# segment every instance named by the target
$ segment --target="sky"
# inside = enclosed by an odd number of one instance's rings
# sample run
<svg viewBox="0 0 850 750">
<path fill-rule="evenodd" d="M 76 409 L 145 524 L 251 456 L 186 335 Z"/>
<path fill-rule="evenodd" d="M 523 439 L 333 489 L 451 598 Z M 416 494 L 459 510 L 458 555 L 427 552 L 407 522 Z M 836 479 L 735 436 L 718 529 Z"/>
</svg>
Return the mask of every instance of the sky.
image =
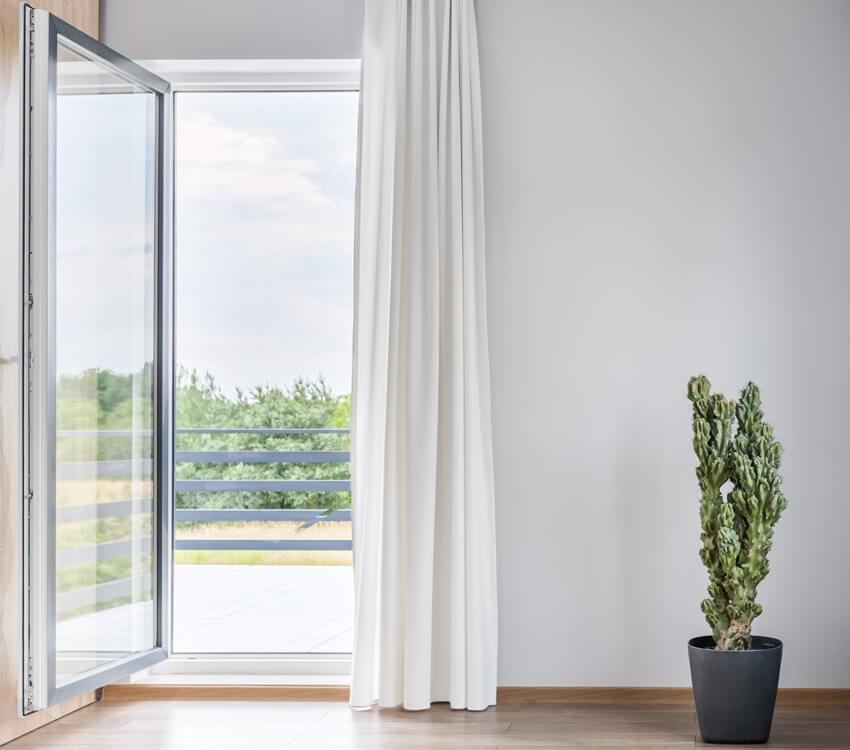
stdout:
<svg viewBox="0 0 850 750">
<path fill-rule="evenodd" d="M 154 100 L 151 94 L 98 96 L 78 95 L 58 96 L 56 172 L 56 284 L 57 372 L 72 375 L 90 368 L 110 369 L 121 372 L 138 372 L 154 355 L 154 253 L 153 194 L 155 174 L 153 156 Z"/>
<path fill-rule="evenodd" d="M 352 335 L 353 207 L 356 159 L 357 94 L 353 92 L 267 92 L 259 93 L 177 93 L 175 113 L 175 343 L 177 364 L 213 375 L 226 393 L 262 384 L 286 386 L 297 377 L 323 377 L 336 393 L 350 393 Z M 57 331 L 59 372 L 74 373 L 93 366 L 124 372 L 138 370 L 152 352 L 153 216 L 150 196 L 153 176 L 152 115 L 150 95 L 60 96 L 57 157 Z"/>
<path fill-rule="evenodd" d="M 182 366 L 213 374 L 225 390 L 262 384 L 286 385 L 299 376 L 314 378 L 321 374 L 336 393 L 350 393 L 352 336 L 353 237 L 356 154 L 357 94 L 352 92 L 265 92 L 261 93 L 184 93 L 176 95 L 175 193 L 176 305 L 176 359 Z"/>
</svg>

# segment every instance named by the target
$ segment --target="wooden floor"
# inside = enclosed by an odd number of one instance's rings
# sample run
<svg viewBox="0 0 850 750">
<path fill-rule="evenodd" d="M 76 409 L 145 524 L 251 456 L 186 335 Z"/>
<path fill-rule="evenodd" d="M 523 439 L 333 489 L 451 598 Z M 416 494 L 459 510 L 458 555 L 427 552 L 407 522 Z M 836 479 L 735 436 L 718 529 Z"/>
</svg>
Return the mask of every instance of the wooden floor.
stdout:
<svg viewBox="0 0 850 750">
<path fill-rule="evenodd" d="M 699 744 L 692 705 L 685 703 L 507 703 L 479 713 L 452 711 L 442 704 L 429 711 L 412 713 L 394 710 L 352 712 L 344 702 L 210 699 L 126 700 L 107 696 L 105 700 L 70 715 L 9 744 L 7 748 L 61 748 L 65 750 L 116 748 L 253 748 L 366 748 L 470 748 L 475 750 L 529 748 L 688 748 Z M 770 748 L 850 748 L 850 706 L 844 705 L 778 705 Z"/>
</svg>

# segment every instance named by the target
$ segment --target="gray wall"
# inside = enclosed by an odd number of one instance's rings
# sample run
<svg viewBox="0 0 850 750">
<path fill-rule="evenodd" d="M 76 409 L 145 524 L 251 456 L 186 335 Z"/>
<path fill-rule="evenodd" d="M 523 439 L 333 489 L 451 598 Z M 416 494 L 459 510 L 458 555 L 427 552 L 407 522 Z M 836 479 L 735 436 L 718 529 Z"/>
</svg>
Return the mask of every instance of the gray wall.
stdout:
<svg viewBox="0 0 850 750">
<path fill-rule="evenodd" d="M 686 639 L 707 629 L 697 608 L 706 584 L 697 555 L 699 529 L 686 380 L 701 371 L 730 396 L 751 378 L 762 386 L 767 412 L 786 448 L 784 475 L 790 505 L 777 530 L 771 573 L 760 589 L 765 610 L 756 630 L 786 640 L 783 685 L 850 687 L 850 652 L 842 646 L 850 632 L 850 500 L 847 481 L 850 293 L 850 3 L 839 0 L 569 0 L 479 0 L 478 9 L 484 116 L 489 299 L 498 508 L 502 685 L 686 685 Z"/>
<path fill-rule="evenodd" d="M 777 531 L 771 574 L 760 590 L 765 610 L 756 630 L 785 639 L 785 686 L 850 686 L 850 653 L 843 645 L 850 628 L 850 500 L 845 479 L 850 363 L 845 325 L 850 306 L 850 83 L 850 3 L 840 0 L 478 0 L 483 87 L 490 321 L 497 478 L 501 615 L 501 685 L 687 685 L 686 640 L 706 629 L 698 609 L 706 579 L 697 557 L 699 527 L 685 381 L 702 371 L 731 396 L 750 378 L 763 387 L 768 414 L 786 447 L 785 474 L 790 506 Z M 103 0 L 103 39 L 134 57 L 357 57 L 362 5 L 356 0 L 298 0 L 232 3 Z"/>
<path fill-rule="evenodd" d="M 362 0 L 241 0 L 237 2 L 217 0 L 101 0 L 101 39 L 108 45 L 134 59 L 198 59 L 355 58 L 359 57 L 363 7 Z"/>
</svg>

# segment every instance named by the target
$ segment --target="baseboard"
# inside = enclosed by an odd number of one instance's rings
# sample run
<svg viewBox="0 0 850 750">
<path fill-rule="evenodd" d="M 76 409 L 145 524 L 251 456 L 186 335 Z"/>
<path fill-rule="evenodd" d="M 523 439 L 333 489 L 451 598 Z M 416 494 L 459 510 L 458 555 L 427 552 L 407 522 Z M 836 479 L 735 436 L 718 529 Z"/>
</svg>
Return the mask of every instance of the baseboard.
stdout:
<svg viewBox="0 0 850 750">
<path fill-rule="evenodd" d="M 622 687 L 516 687 L 498 687 L 497 703 L 574 703 L 597 704 L 677 704 L 684 705 L 693 703 L 691 688 Z M 781 688 L 778 692 L 777 705 L 850 705 L 850 689 L 792 688 Z"/>
<path fill-rule="evenodd" d="M 102 701 L 154 700 L 257 700 L 298 701 L 349 701 L 349 687 L 339 685 L 189 685 L 128 683 L 107 686 L 104 690 Z"/>
<path fill-rule="evenodd" d="M 524 687 L 505 686 L 497 688 L 497 704 L 532 703 L 550 703 L 619 704 L 642 703 L 686 704 L 692 703 L 692 693 L 690 688 L 620 687 Z"/>
<path fill-rule="evenodd" d="M 348 702 L 349 687 L 341 685 L 245 685 L 117 684 L 104 688 L 103 701 L 158 700 L 273 700 Z M 516 687 L 507 686 L 498 688 L 497 704 L 538 703 L 627 704 L 648 704 L 689 705 L 693 703 L 691 688 L 615 687 Z M 777 701 L 779 705 L 835 705 L 850 706 L 850 689 L 780 688 Z"/>
<path fill-rule="evenodd" d="M 792 688 L 779 689 L 777 700 L 778 705 L 799 705 L 803 706 L 826 705 L 850 706 L 850 689 Z"/>
</svg>

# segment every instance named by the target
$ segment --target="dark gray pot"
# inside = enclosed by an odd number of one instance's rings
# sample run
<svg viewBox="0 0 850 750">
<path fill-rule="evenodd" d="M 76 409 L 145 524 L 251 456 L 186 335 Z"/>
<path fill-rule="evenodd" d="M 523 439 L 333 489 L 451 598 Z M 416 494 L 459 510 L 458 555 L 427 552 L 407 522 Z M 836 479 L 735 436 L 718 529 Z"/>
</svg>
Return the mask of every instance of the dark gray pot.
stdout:
<svg viewBox="0 0 850 750">
<path fill-rule="evenodd" d="M 714 743 L 765 743 L 769 738 L 777 691 L 782 652 L 782 642 L 776 639 L 759 636 L 752 636 L 752 649 L 747 651 L 717 651 L 711 635 L 690 639 L 688 646 L 694 697 L 701 736 L 704 741 Z"/>
</svg>

